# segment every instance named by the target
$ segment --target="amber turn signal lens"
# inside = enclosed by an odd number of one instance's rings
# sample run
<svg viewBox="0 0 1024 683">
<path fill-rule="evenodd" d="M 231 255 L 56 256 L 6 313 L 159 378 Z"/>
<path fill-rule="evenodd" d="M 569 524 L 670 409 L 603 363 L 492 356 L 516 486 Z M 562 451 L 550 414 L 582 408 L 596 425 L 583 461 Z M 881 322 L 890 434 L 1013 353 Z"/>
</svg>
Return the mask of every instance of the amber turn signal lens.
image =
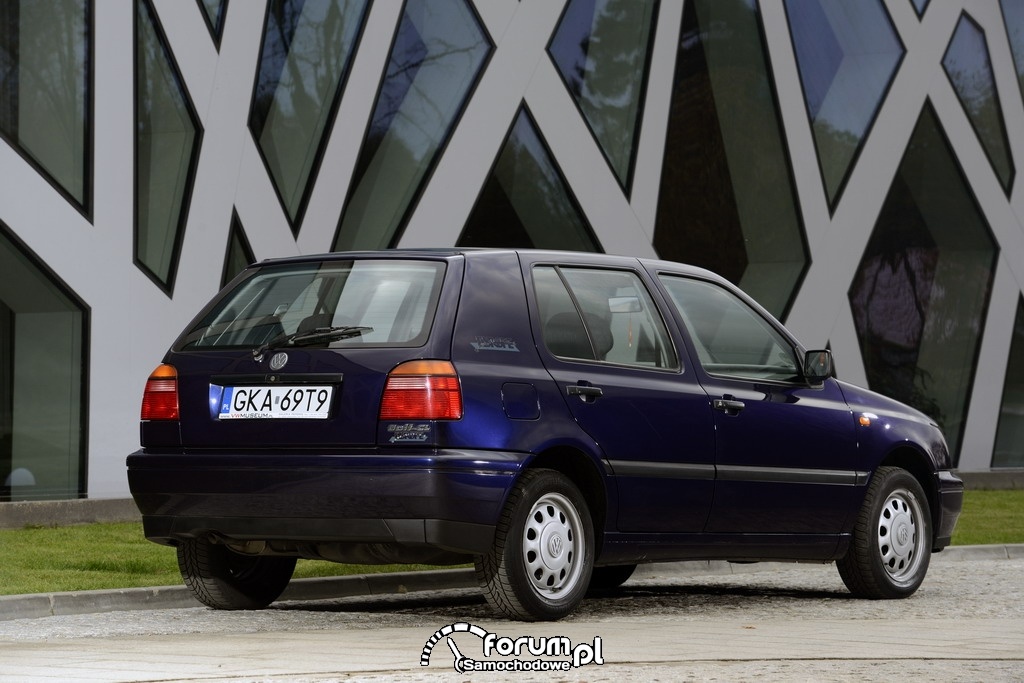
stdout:
<svg viewBox="0 0 1024 683">
<path fill-rule="evenodd" d="M 141 415 L 141 420 L 179 420 L 179 408 L 176 370 L 173 366 L 162 364 L 155 369 L 148 379 L 146 385 L 142 402 Z"/>
</svg>

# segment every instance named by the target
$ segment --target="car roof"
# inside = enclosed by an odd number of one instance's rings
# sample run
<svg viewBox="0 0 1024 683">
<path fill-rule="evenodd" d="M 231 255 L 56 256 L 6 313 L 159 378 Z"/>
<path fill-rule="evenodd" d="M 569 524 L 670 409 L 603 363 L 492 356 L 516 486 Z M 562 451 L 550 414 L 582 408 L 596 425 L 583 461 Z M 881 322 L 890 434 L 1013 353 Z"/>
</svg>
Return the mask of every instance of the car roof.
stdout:
<svg viewBox="0 0 1024 683">
<path fill-rule="evenodd" d="M 708 270 L 687 264 L 664 260 L 630 256 L 578 251 L 489 247 L 427 247 L 319 253 L 269 259 L 253 264 L 249 267 L 295 263 L 303 263 L 373 258 L 447 258 L 460 257 L 473 258 L 477 255 L 505 253 L 514 253 L 531 262 L 548 262 L 618 266 L 633 266 L 640 264 L 653 271 L 666 270 L 703 277 L 724 283 L 724 278 Z"/>
</svg>

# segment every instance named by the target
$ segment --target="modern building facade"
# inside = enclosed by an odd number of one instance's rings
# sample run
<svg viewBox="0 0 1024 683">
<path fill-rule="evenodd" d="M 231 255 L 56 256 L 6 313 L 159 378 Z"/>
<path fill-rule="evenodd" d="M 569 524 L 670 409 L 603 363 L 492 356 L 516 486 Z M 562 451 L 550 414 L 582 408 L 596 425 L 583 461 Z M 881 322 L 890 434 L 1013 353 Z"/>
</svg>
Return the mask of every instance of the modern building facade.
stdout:
<svg viewBox="0 0 1024 683">
<path fill-rule="evenodd" d="M 319 251 L 418 246 L 513 246 L 602 251 L 684 261 L 714 269 L 741 285 L 812 347 L 832 347 L 840 376 L 916 405 L 942 423 L 962 471 L 1024 467 L 1024 192 L 1016 166 L 1024 163 L 1024 0 L 0 0 L 0 500 L 126 497 L 124 456 L 137 447 L 139 402 L 145 380 L 174 337 L 211 295 L 251 260 Z"/>
</svg>

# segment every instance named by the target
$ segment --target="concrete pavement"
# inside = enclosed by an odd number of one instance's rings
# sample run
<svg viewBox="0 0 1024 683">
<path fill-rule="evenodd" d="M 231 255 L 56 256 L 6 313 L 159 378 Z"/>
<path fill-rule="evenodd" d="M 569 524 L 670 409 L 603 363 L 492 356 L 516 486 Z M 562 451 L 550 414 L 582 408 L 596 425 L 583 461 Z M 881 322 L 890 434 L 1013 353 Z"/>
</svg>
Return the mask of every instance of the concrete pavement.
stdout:
<svg viewBox="0 0 1024 683">
<path fill-rule="evenodd" d="M 41 617 L 152 609 L 176 609 L 200 606 L 184 585 L 5 596 L 0 596 L 0 621 Z M 304 601 L 361 596 L 396 595 L 422 591 L 477 587 L 472 568 L 430 571 L 372 574 L 311 579 L 295 579 L 281 597 L 280 601 Z M 735 564 L 715 560 L 711 562 L 685 562 L 644 565 L 638 568 L 634 578 L 662 576 L 691 576 L 705 574 L 728 574 L 753 572 L 771 568 L 774 563 L 752 564 Z M 952 546 L 932 557 L 947 561 L 964 561 L 998 559 L 1024 559 L 1024 544 L 1006 545 Z"/>
<path fill-rule="evenodd" d="M 876 601 L 851 599 L 833 568 L 816 565 L 650 565 L 613 595 L 588 600 L 570 617 L 555 623 L 522 623 L 495 618 L 475 588 L 443 588 L 466 581 L 468 571 L 451 571 L 428 593 L 418 593 L 414 575 L 391 575 L 393 583 L 376 588 L 383 593 L 338 599 L 278 603 L 271 609 L 254 612 L 221 612 L 200 607 L 85 614 L 0 622 L 0 681 L 295 681 L 574 680 L 624 682 L 662 680 L 790 680 L 1024 681 L 1024 546 L 953 548 L 936 556 L 923 587 L 910 600 Z M 588 664 L 563 672 L 465 673 L 452 680 L 456 660 L 446 638 L 438 638 L 425 666 L 421 666 L 422 652 L 432 635 L 455 623 L 466 623 L 499 637 L 568 638 L 575 648 L 601 640 L 602 665 Z M 484 653 L 482 635 L 458 631 L 449 634 L 458 650 L 471 659 L 507 661 L 513 658 Z M 334 581 L 356 593 L 360 578 Z"/>
</svg>

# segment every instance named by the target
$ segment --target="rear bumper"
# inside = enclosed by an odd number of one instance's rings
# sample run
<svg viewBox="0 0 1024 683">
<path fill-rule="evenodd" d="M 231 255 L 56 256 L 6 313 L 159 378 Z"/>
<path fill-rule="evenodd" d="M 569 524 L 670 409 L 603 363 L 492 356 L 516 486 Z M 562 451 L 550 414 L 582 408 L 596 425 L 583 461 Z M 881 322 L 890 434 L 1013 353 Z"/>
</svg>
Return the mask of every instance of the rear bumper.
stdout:
<svg viewBox="0 0 1024 683">
<path fill-rule="evenodd" d="M 408 452 L 364 454 L 192 453 L 156 454 L 139 451 L 127 457 L 129 488 L 142 514 L 146 538 L 171 546 L 182 539 L 211 535 L 236 540 L 284 541 L 293 544 L 378 544 L 437 549 L 460 554 L 479 554 L 489 549 L 504 502 L 526 456 L 519 453 L 480 451 L 441 451 L 417 454 Z"/>
<path fill-rule="evenodd" d="M 933 551 L 939 551 L 949 545 L 957 521 L 962 509 L 964 485 L 962 480 L 950 471 L 938 471 L 936 475 L 936 489 L 938 496 L 938 509 L 935 515 L 935 539 L 933 545 Z"/>
</svg>

